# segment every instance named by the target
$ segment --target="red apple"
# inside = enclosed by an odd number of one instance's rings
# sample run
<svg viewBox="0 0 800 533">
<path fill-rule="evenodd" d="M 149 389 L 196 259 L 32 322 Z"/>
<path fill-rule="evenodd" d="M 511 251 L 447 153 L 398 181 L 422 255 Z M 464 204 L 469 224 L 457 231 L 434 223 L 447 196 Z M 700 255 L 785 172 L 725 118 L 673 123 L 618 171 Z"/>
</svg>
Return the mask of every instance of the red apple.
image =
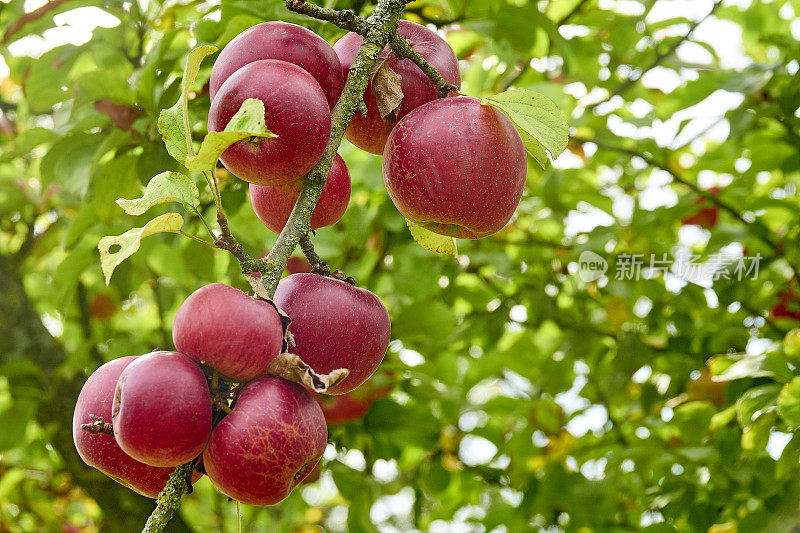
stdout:
<svg viewBox="0 0 800 533">
<path fill-rule="evenodd" d="M 138 357 L 129 356 L 116 359 L 102 365 L 90 376 L 82 388 L 77 400 L 73 418 L 73 437 L 76 448 L 80 456 L 85 463 L 99 470 L 116 481 L 140 494 L 154 499 L 165 485 L 173 468 L 164 468 L 149 466 L 132 458 L 123 451 L 116 442 L 113 436 L 102 434 L 91 434 L 80 428 L 84 424 L 92 424 L 91 415 L 101 416 L 106 422 L 112 422 L 112 404 L 117 381 L 122 371 Z M 202 476 L 196 471 L 193 476 L 193 483 Z"/>
<path fill-rule="evenodd" d="M 107 320 L 113 317 L 117 313 L 118 309 L 114 300 L 110 294 L 101 292 L 95 296 L 90 305 L 90 316 L 99 320 Z"/>
<path fill-rule="evenodd" d="M 176 315 L 173 325 L 173 340 L 177 350 L 200 362 L 209 366 L 234 381 L 247 381 L 263 375 L 272 361 L 281 351 L 283 340 L 283 327 L 276 309 L 266 301 L 254 298 L 235 288 L 219 283 L 215 283 L 203 287 L 192 294 L 183 302 Z"/>
<path fill-rule="evenodd" d="M 319 373 L 328 373 L 338 368 L 346 368 L 351 372 L 342 382 L 328 390 L 328 394 L 343 394 L 351 391 L 366 381 L 375 371 L 383 358 L 389 342 L 391 325 L 387 310 L 379 298 L 369 291 L 330 277 L 313 274 L 294 274 L 280 280 L 273 301 L 291 317 L 290 331 L 294 336 L 295 346 L 290 350 Z"/>
<path fill-rule="evenodd" d="M 243 180 L 262 185 L 281 185 L 297 180 L 309 172 L 322 155 L 329 138 L 331 129 L 330 111 L 324 93 L 314 78 L 299 66 L 282 61 L 268 59 L 255 61 L 242 67 L 228 77 L 219 89 L 210 107 L 208 122 L 209 131 L 222 131 L 247 98 L 258 98 L 264 103 L 267 129 L 278 136 L 273 138 L 238 141 L 225 150 L 220 159 L 230 172 Z"/>
<path fill-rule="evenodd" d="M 684 225 L 696 225 L 705 229 L 711 229 L 715 227 L 718 221 L 719 213 L 719 208 L 715 206 L 711 207 L 705 207 L 700 209 L 694 214 L 684 218 L 680 221 Z M 711 196 L 716 196 L 721 192 L 721 188 L 716 185 L 708 189 Z M 694 202 L 695 206 L 705 204 L 707 200 L 706 196 L 699 196 Z"/>
<path fill-rule="evenodd" d="M 503 228 L 513 214 L 521 198 L 527 175 L 527 160 L 524 145 L 513 123 L 501 112 L 493 107 L 481 105 L 480 99 L 471 97 L 449 97 L 425 104 L 401 120 L 390 136 L 384 155 L 383 166 L 384 182 L 396 207 L 409 220 L 439 234 L 472 239 L 483 238 Z"/>
<path fill-rule="evenodd" d="M 413 49 L 420 53 L 431 65 L 437 68 L 445 80 L 460 88 L 461 82 L 458 61 L 454 53 L 445 40 L 424 26 L 409 21 L 401 20 L 399 26 L 399 33 L 411 41 Z M 378 155 L 382 154 L 388 137 L 394 126 L 383 121 L 378 110 L 376 99 L 369 84 L 363 96 L 367 106 L 367 116 L 356 113 L 346 131 L 345 137 L 356 146 L 364 150 Z M 391 54 L 388 46 L 380 56 L 389 58 L 386 63 L 395 72 L 401 76 L 401 87 L 404 97 L 397 116 L 399 120 L 419 106 L 438 98 L 438 92 L 430 80 L 415 63 L 408 59 L 398 59 Z M 339 57 L 345 76 L 349 70 L 363 40 L 361 36 L 351 32 L 342 37 L 333 47 Z"/>
<path fill-rule="evenodd" d="M 156 351 L 139 357 L 125 368 L 118 379 L 114 396 L 112 410 L 114 436 L 121 449 L 132 457 L 151 466 L 172 467 L 182 464 L 198 456 L 205 447 L 211 432 L 211 400 L 206 378 L 199 366 L 191 358 L 176 352 Z"/>
<path fill-rule="evenodd" d="M 278 21 L 271 21 L 256 25 L 244 31 L 231 40 L 220 53 L 213 66 L 209 84 L 209 94 L 212 101 L 223 82 L 238 69 L 256 60 L 272 59 L 292 63 L 302 68 L 314 77 L 324 92 L 331 110 L 341 95 L 345 79 L 337 55 L 326 41 L 313 32 L 299 25 Z"/>
<path fill-rule="evenodd" d="M 272 376 L 265 376 L 246 385 L 239 396 L 232 411 L 215 428 L 203 456 L 203 463 L 208 476 L 217 488 L 224 494 L 243 503 L 261 506 L 279 503 L 304 479 L 317 463 L 325 450 L 327 439 L 327 429 L 322 412 L 307 390 L 300 385 Z"/>
<path fill-rule="evenodd" d="M 289 274 L 304 273 L 308 273 L 312 271 L 312 267 L 308 260 L 301 257 L 293 256 L 288 259 L 286 269 Z"/>
<path fill-rule="evenodd" d="M 276 233 L 281 233 L 293 209 L 304 183 L 300 180 L 288 184 L 276 186 L 265 186 L 253 184 L 249 185 L 250 201 L 253 209 L 260 220 L 271 230 Z M 339 221 L 345 212 L 350 199 L 351 187 L 350 176 L 344 160 L 337 154 L 311 218 L 311 230 L 332 225 Z"/>
<path fill-rule="evenodd" d="M 362 418 L 368 411 L 374 401 L 387 396 L 391 390 L 391 386 L 387 386 L 376 388 L 372 380 L 369 380 L 351 392 L 342 395 L 334 396 L 319 394 L 314 395 L 315 400 L 319 403 L 325 417 L 326 423 L 330 426 L 339 426 Z"/>
<path fill-rule="evenodd" d="M 779 302 L 776 306 L 772 308 L 771 312 L 772 318 L 787 318 L 800 321 L 800 297 L 799 297 L 791 291 L 786 290 L 778 294 Z"/>
</svg>

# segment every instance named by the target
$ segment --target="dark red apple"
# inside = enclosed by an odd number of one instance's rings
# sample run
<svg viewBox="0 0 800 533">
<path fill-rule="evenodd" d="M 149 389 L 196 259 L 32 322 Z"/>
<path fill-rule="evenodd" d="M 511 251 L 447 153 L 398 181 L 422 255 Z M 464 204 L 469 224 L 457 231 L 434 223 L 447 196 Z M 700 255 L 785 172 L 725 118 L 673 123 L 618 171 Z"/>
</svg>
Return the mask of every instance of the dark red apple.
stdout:
<svg viewBox="0 0 800 533">
<path fill-rule="evenodd" d="M 471 97 L 449 97 L 431 102 L 418 108 L 398 123 L 387 143 L 383 161 L 384 182 L 396 207 L 407 219 L 436 233 L 461 238 L 477 239 L 493 234 L 505 226 L 518 206 L 526 180 L 527 158 L 523 143 L 513 123 L 501 112 L 493 107 L 481 105 L 480 99 Z"/>
<path fill-rule="evenodd" d="M 430 64 L 437 68 L 445 80 L 460 88 L 461 82 L 458 61 L 453 51 L 443 38 L 424 26 L 409 21 L 401 20 L 399 26 L 399 33 L 411 41 L 413 49 L 420 53 Z M 380 56 L 388 57 L 387 64 L 392 70 L 401 76 L 401 87 L 404 97 L 396 118 L 400 119 L 419 106 L 438 98 L 438 92 L 430 80 L 415 63 L 408 59 L 399 60 L 391 54 L 388 46 Z M 370 84 L 364 94 L 367 110 L 366 118 L 356 113 L 346 131 L 345 137 L 356 146 L 364 150 L 378 155 L 382 154 L 388 137 L 394 126 L 383 121 L 379 113 L 375 97 Z M 346 76 L 363 40 L 361 36 L 351 32 L 342 37 L 333 47 L 337 54 L 343 70 Z"/>
<path fill-rule="evenodd" d="M 800 297 L 799 297 L 791 291 L 786 290 L 778 294 L 779 302 L 776 306 L 772 308 L 771 312 L 772 318 L 788 318 L 796 321 L 800 321 Z"/>
<path fill-rule="evenodd" d="M 209 85 L 209 98 L 213 100 L 218 90 L 225 80 L 238 69 L 254 61 L 267 59 L 280 60 L 294 64 L 302 68 L 314 77 L 324 92 L 331 110 L 340 97 L 345 80 L 338 57 L 330 45 L 322 38 L 310 30 L 298 25 L 280 21 L 271 21 L 256 25 L 244 31 L 231 40 L 220 53 L 212 69 Z"/>
<path fill-rule="evenodd" d="M 82 388 L 77 400 L 72 425 L 74 443 L 80 456 L 85 463 L 99 470 L 116 481 L 140 494 L 154 499 L 165 485 L 173 468 L 164 468 L 149 466 L 132 458 L 123 451 L 116 442 L 113 436 L 102 434 L 91 434 L 81 428 L 82 424 L 92 424 L 91 415 L 101 416 L 106 422 L 112 422 L 112 405 L 117 381 L 122 371 L 138 357 L 130 356 L 113 360 L 99 367 L 88 379 Z M 200 473 L 194 472 L 193 482 L 202 477 Z"/>
<path fill-rule="evenodd" d="M 269 229 L 276 233 L 280 233 L 288 220 L 302 188 L 303 182 L 299 181 L 277 186 L 266 186 L 251 184 L 249 190 L 251 206 L 258 217 Z M 344 160 L 337 154 L 311 218 L 311 230 L 332 225 L 339 221 L 346 211 L 349 202 L 351 190 L 350 176 Z"/>
<path fill-rule="evenodd" d="M 263 375 L 272 361 L 281 351 L 283 340 L 283 327 L 277 311 L 268 302 L 254 298 L 235 288 L 219 283 L 215 283 L 203 287 L 192 294 L 183 302 L 176 315 L 173 325 L 173 340 L 177 350 L 200 362 L 209 366 L 234 381 L 247 381 Z"/>
<path fill-rule="evenodd" d="M 90 316 L 99 320 L 107 320 L 113 317 L 117 313 L 118 309 L 113 297 L 109 293 L 100 292 L 95 296 L 90 305 Z"/>
<path fill-rule="evenodd" d="M 288 259 L 287 264 L 286 270 L 289 274 L 304 273 L 308 273 L 312 271 L 312 267 L 308 260 L 301 257 L 293 256 Z"/>
<path fill-rule="evenodd" d="M 326 447 L 327 429 L 322 411 L 304 387 L 274 376 L 265 376 L 246 385 L 240 394 L 231 412 L 215 427 L 203 456 L 203 463 L 207 474 L 216 487 L 224 494 L 243 503 L 261 506 L 275 504 L 286 498 L 293 488 L 303 480 L 318 462 Z"/>
<path fill-rule="evenodd" d="M 391 386 L 375 387 L 373 380 L 369 380 L 349 393 L 336 396 L 318 394 L 314 395 L 322 410 L 327 424 L 331 426 L 339 426 L 362 418 L 368 411 L 374 401 L 387 396 L 391 390 Z"/>
<path fill-rule="evenodd" d="M 114 436 L 121 449 L 132 457 L 151 466 L 172 467 L 182 464 L 198 456 L 205 447 L 211 432 L 211 401 L 206 377 L 196 362 L 184 355 L 176 352 L 156 351 L 139 357 L 127 366 L 118 379 L 113 401 L 112 414 Z"/>
<path fill-rule="evenodd" d="M 278 136 L 273 138 L 238 141 L 225 150 L 220 159 L 231 173 L 246 181 L 262 185 L 281 185 L 297 180 L 309 172 L 322 155 L 330 135 L 331 127 L 330 112 L 325 95 L 316 80 L 307 72 L 298 66 L 288 62 L 268 59 L 255 61 L 242 67 L 228 77 L 218 90 L 210 108 L 208 122 L 208 131 L 222 131 L 247 98 L 256 98 L 264 103 L 267 129 Z"/>
<path fill-rule="evenodd" d="M 330 277 L 305 273 L 290 275 L 279 282 L 273 301 L 290 316 L 292 322 L 289 329 L 294 336 L 295 346 L 289 350 L 300 357 L 318 373 L 328 373 L 337 368 L 346 368 L 351 372 L 342 382 L 328 390 L 328 394 L 343 394 L 351 391 L 366 381 L 375 371 L 383 358 L 389 342 L 391 325 L 387 310 L 379 298 L 371 292 Z"/>
<path fill-rule="evenodd" d="M 705 229 L 711 229 L 715 227 L 718 221 L 719 213 L 719 208 L 715 206 L 711 207 L 704 207 L 700 209 L 694 214 L 684 218 L 680 221 L 684 225 L 696 225 Z M 710 196 L 716 196 L 722 191 L 720 187 L 714 186 L 709 189 Z M 701 205 L 705 204 L 707 200 L 706 196 L 699 196 L 694 202 L 695 205 Z"/>
</svg>

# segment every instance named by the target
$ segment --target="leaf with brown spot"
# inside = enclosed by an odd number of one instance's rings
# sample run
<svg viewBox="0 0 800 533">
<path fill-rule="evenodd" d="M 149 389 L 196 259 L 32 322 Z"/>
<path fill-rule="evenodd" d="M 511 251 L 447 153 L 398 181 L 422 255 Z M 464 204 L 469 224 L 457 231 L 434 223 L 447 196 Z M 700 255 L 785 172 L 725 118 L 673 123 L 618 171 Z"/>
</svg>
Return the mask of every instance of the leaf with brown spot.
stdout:
<svg viewBox="0 0 800 533">
<path fill-rule="evenodd" d="M 370 79 L 372 90 L 377 102 L 378 110 L 384 122 L 388 124 L 394 124 L 398 118 L 399 109 L 402 103 L 404 97 L 401 86 L 401 76 L 392 70 L 388 63 L 386 58 L 381 58 L 376 63 L 373 69 Z"/>
</svg>

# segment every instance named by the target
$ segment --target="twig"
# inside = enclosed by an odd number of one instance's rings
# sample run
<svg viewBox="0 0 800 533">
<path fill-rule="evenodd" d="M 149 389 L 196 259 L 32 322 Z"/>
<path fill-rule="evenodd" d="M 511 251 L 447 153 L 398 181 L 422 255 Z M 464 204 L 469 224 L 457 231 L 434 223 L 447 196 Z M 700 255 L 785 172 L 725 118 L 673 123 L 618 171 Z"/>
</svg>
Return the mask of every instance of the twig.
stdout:
<svg viewBox="0 0 800 533">
<path fill-rule="evenodd" d="M 315 251 L 309 234 L 307 234 L 299 240 L 299 244 L 304 254 L 312 267 L 312 271 L 315 273 L 328 276 L 332 273 L 328 266 L 327 262 L 323 261 Z"/>
<path fill-rule="evenodd" d="M 401 59 L 409 59 L 415 63 L 428 77 L 437 89 L 440 98 L 447 97 L 451 92 L 459 90 L 456 86 L 444 79 L 440 72 L 436 68 L 426 61 L 420 53 L 413 49 L 412 44 L 407 38 L 395 32 L 391 38 L 390 42 L 394 55 Z"/>
<path fill-rule="evenodd" d="M 590 110 L 608 101 L 615 96 L 621 95 L 643 78 L 646 73 L 658 66 L 675 52 L 677 48 L 692 36 L 697 27 L 714 14 L 721 5 L 723 0 L 717 0 L 708 14 L 693 23 L 685 34 L 670 46 L 665 52 L 658 54 L 654 60 L 642 70 L 638 76 L 634 77 L 630 77 L 622 83 L 610 94 L 605 98 L 600 101 L 587 106 L 586 109 Z"/>
<path fill-rule="evenodd" d="M 141 533 L 161 533 L 177 511 L 179 509 L 182 496 L 191 492 L 191 479 L 197 462 L 197 458 L 185 464 L 177 467 L 170 477 L 164 489 L 159 495 L 157 499 L 157 505 L 155 509 L 148 519 Z"/>
<path fill-rule="evenodd" d="M 318 6 L 314 4 L 305 2 L 305 0 L 286 0 L 286 7 L 291 11 L 321 20 L 329 22 L 343 29 L 357 33 L 364 36 L 370 28 L 366 20 L 359 16 L 352 10 L 335 10 Z"/>
<path fill-rule="evenodd" d="M 5 44 L 9 42 L 12 36 L 18 32 L 27 24 L 41 18 L 51 11 L 71 0 L 51 0 L 51 1 L 34 10 L 21 16 L 11 23 L 3 34 L 2 43 Z"/>
</svg>

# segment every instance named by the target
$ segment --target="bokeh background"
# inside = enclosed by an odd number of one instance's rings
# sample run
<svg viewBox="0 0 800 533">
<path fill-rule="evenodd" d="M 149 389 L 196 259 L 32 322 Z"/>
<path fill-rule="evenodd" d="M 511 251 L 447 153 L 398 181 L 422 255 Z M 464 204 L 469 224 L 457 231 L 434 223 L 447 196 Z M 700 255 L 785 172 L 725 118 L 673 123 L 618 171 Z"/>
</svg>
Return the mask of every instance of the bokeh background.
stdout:
<svg viewBox="0 0 800 533">
<path fill-rule="evenodd" d="M 502 232 L 478 242 L 459 241 L 460 259 L 434 255 L 417 246 L 383 188 L 379 159 L 344 143 L 341 150 L 353 177 L 352 203 L 340 224 L 316 232 L 317 252 L 383 298 L 393 318 L 392 342 L 377 383 L 392 391 L 374 402 L 364 418 L 332 429 L 319 481 L 301 487 L 278 507 L 240 507 L 242 531 L 652 531 L 786 531 L 800 524 L 800 334 L 798 210 L 797 185 L 800 180 L 800 0 L 419 0 L 409 3 L 406 18 L 439 28 L 461 60 L 464 93 L 478 97 L 520 86 L 543 93 L 559 105 L 572 127 L 569 149 L 544 170 L 531 160 L 528 185 L 517 215 Z M 137 531 L 154 505 L 82 464 L 73 447 L 70 431 L 73 403 L 86 377 L 105 360 L 171 347 L 171 322 L 183 298 L 203 284 L 219 281 L 247 288 L 234 260 L 177 235 L 150 236 L 105 286 L 96 249 L 98 239 L 144 224 L 115 206 L 117 197 L 137 197 L 151 176 L 174 167 L 155 130 L 158 112 L 177 100 L 184 57 L 195 44 L 223 45 L 244 29 L 267 19 L 304 24 L 334 43 L 343 31 L 290 14 L 278 0 L 127 0 L 1 0 L 0 11 L 0 532 Z M 236 531 L 237 508 L 203 479 L 170 526 L 170 531 Z M 256 256 L 276 238 L 252 214 L 242 181 L 223 179 L 223 203 L 235 235 Z M 197 139 L 206 132 L 208 60 L 200 73 L 190 107 Z M 604 274 L 579 269 L 583 252 L 593 252 L 609 265 Z M 332 0 L 325 5 L 370 13 L 373 2 Z M 207 189 L 202 196 L 204 215 L 213 220 L 213 201 Z M 641 270 L 619 270 L 633 256 L 644 262 Z M 736 275 L 743 261 L 759 271 Z M 183 229 L 200 233 L 197 218 Z"/>
</svg>

